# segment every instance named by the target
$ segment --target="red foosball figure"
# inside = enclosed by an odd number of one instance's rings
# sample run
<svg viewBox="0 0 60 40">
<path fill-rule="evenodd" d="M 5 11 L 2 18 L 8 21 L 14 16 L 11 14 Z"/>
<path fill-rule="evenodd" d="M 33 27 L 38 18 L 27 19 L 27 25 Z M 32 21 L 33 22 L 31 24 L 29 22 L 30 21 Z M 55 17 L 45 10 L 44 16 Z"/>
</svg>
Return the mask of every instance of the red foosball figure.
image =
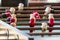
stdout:
<svg viewBox="0 0 60 40">
<path fill-rule="evenodd" d="M 33 32 L 33 28 L 35 25 L 35 18 L 33 14 L 30 14 L 30 19 L 29 24 L 31 28 L 30 31 L 31 34 Z"/>
<path fill-rule="evenodd" d="M 10 23 L 13 27 L 17 27 L 16 26 L 17 19 L 15 14 L 12 14 L 10 18 Z"/>
<path fill-rule="evenodd" d="M 48 20 L 49 27 L 53 27 L 54 25 L 54 19 L 53 14 L 49 14 L 49 18 L 48 16 L 49 22 Z M 49 32 L 52 32 L 52 29 L 50 29 Z"/>
<path fill-rule="evenodd" d="M 5 18 L 7 18 L 11 16 L 11 12 L 8 10 L 6 10 L 5 13 L 2 13 L 2 17 Z"/>
<path fill-rule="evenodd" d="M 40 16 L 38 12 L 36 11 L 38 10 L 34 10 L 33 13 L 33 14 L 35 17 L 35 18 L 39 20 L 40 18 Z"/>
<path fill-rule="evenodd" d="M 15 10 L 16 11 L 14 7 L 11 7 L 10 9 L 11 15 L 10 19 L 9 17 L 10 21 L 10 23 L 14 28 L 16 25 L 17 19 L 15 14 Z"/>
</svg>

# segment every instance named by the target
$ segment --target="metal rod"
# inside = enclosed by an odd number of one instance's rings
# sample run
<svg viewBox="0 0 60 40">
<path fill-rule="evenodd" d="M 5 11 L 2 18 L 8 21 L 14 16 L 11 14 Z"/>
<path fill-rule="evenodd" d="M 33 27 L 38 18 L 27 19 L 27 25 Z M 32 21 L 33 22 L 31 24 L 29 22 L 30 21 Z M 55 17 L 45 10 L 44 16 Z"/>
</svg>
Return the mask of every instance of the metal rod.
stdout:
<svg viewBox="0 0 60 40">
<path fill-rule="evenodd" d="M 19 35 L 17 35 L 17 40 L 19 40 Z"/>
<path fill-rule="evenodd" d="M 19 40 L 19 37 L 16 33 L 16 35 L 15 38 L 16 36 L 15 40 Z"/>
<path fill-rule="evenodd" d="M 41 35 L 60 35 L 60 32 L 46 32 L 42 33 L 26 33 L 32 36 Z"/>
<path fill-rule="evenodd" d="M 47 27 L 47 30 L 51 29 L 54 30 L 60 30 L 60 27 Z M 30 28 L 17 28 L 20 30 L 30 30 Z M 35 28 L 34 26 L 33 30 L 41 30 L 41 27 L 40 27 Z"/>
<path fill-rule="evenodd" d="M 6 32 L 7 38 L 7 40 L 9 40 L 9 30 L 7 28 L 7 34 Z"/>
</svg>

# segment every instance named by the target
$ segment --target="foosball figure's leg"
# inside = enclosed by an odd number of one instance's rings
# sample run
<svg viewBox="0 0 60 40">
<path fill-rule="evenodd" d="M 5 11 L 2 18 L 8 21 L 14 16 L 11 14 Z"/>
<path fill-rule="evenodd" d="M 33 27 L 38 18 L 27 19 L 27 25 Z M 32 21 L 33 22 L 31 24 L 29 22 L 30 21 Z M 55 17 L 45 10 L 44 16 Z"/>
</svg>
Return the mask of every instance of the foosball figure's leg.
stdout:
<svg viewBox="0 0 60 40">
<path fill-rule="evenodd" d="M 44 13 L 43 19 L 47 19 L 47 17 L 48 13 Z"/>
<path fill-rule="evenodd" d="M 49 24 L 49 27 L 53 27 L 54 24 L 50 25 L 52 24 Z M 52 32 L 54 30 L 50 29 L 49 28 L 49 32 Z"/>
</svg>

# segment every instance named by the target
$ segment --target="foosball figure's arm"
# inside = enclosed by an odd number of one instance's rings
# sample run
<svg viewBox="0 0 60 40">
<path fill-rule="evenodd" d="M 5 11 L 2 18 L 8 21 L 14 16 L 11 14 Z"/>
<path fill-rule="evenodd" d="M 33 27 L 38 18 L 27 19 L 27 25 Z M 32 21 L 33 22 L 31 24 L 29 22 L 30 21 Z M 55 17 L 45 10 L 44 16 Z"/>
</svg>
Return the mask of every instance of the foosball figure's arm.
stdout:
<svg viewBox="0 0 60 40">
<path fill-rule="evenodd" d="M 6 9 L 4 14 L 3 12 L 1 16 L 3 18 L 7 18 L 11 16 L 11 12 L 10 11 Z"/>
</svg>

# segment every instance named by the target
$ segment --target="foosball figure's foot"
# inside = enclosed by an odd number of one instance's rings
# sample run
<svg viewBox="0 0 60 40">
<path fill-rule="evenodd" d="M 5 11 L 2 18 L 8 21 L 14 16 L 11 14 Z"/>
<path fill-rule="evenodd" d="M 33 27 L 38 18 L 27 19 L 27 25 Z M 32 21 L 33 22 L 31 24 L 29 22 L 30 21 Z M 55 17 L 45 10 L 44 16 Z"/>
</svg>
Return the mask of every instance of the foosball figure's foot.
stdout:
<svg viewBox="0 0 60 40">
<path fill-rule="evenodd" d="M 30 31 L 30 33 L 34 33 L 32 32 Z"/>
<path fill-rule="evenodd" d="M 30 30 L 30 33 L 33 33 L 33 30 Z"/>
<path fill-rule="evenodd" d="M 11 23 L 11 26 L 16 27 L 16 23 Z"/>
<path fill-rule="evenodd" d="M 53 36 L 51 34 L 47 36 Z"/>
<path fill-rule="evenodd" d="M 41 37 L 44 37 L 44 35 L 41 35 Z"/>
<path fill-rule="evenodd" d="M 51 36 L 53 35 L 49 35 L 47 36 Z"/>
</svg>

